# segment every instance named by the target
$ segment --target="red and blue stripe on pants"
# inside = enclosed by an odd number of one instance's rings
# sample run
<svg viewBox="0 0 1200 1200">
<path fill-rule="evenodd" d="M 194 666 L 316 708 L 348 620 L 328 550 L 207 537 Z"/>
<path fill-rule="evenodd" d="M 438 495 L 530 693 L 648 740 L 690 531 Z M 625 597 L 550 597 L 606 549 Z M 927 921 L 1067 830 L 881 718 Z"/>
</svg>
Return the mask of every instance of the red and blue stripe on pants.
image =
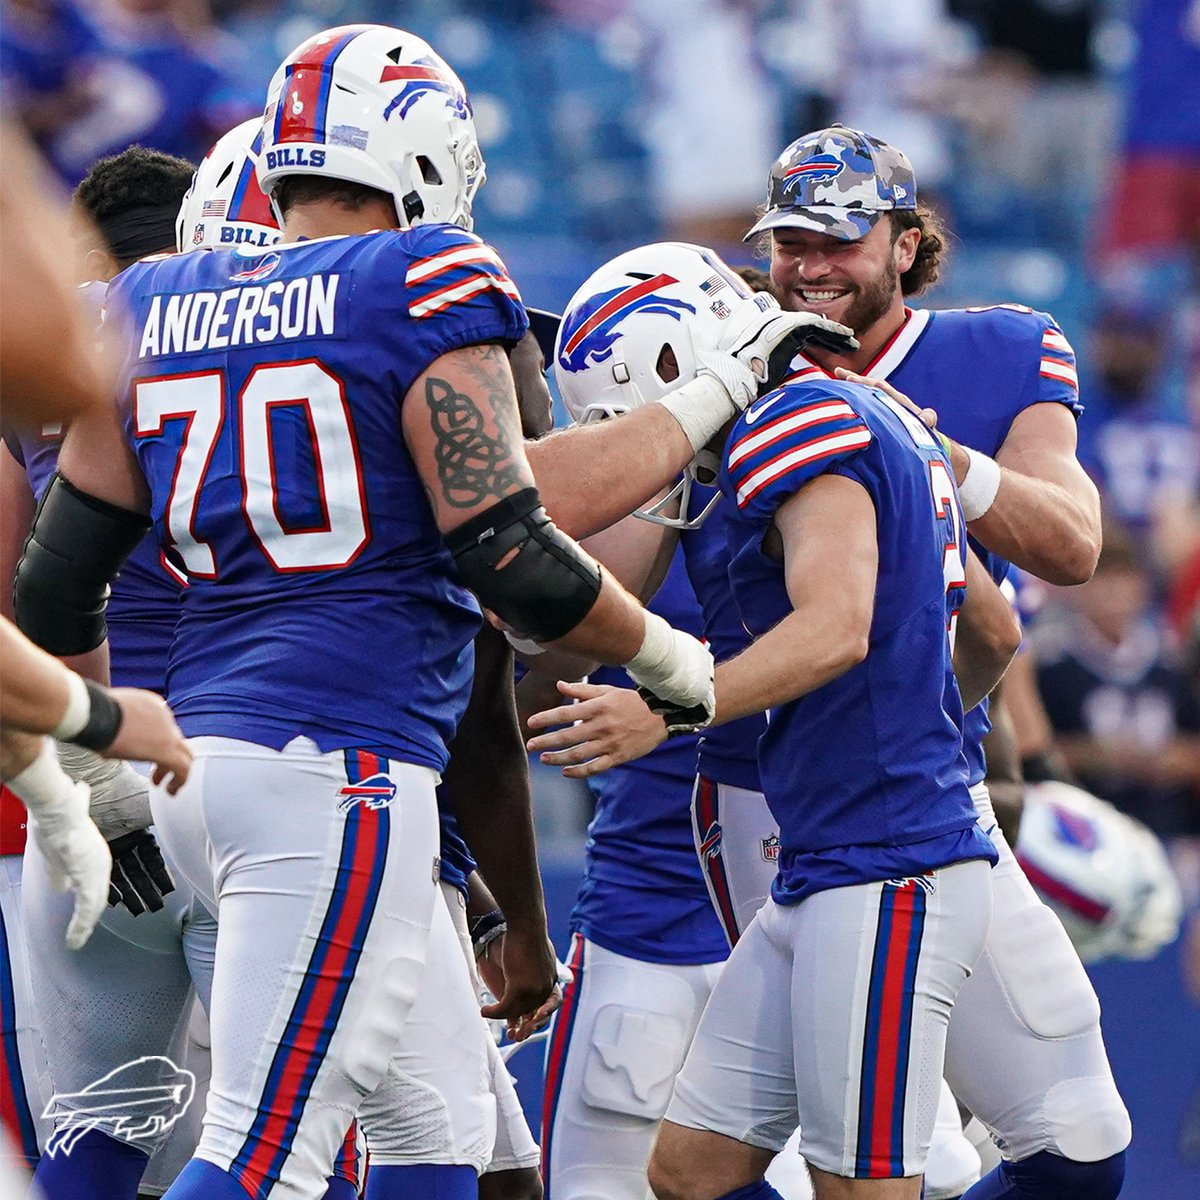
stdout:
<svg viewBox="0 0 1200 1200">
<path fill-rule="evenodd" d="M 290 1152 L 314 1082 L 338 1026 L 355 974 L 379 895 L 387 859 L 391 810 L 355 804 L 346 812 L 336 882 L 280 1043 L 267 1073 L 254 1120 L 245 1141 L 228 1170 L 251 1197 L 263 1200 L 279 1176 Z M 345 751 L 347 781 L 352 784 L 388 771 L 388 761 L 364 750 Z"/>
<path fill-rule="evenodd" d="M 905 1111 L 916 981 L 926 910 L 926 891 L 914 878 L 897 883 L 885 883 L 881 891 L 878 921 L 869 985 L 864 1036 L 855 1169 L 855 1178 L 894 1178 L 904 1175 L 904 1137 Z"/>
<path fill-rule="evenodd" d="M 568 1050 L 578 1010 L 584 971 L 585 941 L 579 933 L 574 933 L 567 965 L 573 973 L 573 979 L 565 990 L 561 1007 L 555 1017 L 553 1033 L 548 1046 L 545 1071 L 541 1139 L 544 1200 L 551 1199 L 551 1173 L 550 1169 L 554 1120 L 561 1092 Z"/>
</svg>

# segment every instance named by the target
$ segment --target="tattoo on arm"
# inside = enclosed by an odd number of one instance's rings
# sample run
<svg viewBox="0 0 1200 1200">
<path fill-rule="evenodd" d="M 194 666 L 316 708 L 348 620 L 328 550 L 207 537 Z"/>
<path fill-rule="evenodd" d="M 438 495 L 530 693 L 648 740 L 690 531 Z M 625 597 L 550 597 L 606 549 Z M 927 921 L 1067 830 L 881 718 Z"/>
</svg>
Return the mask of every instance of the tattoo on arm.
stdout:
<svg viewBox="0 0 1200 1200">
<path fill-rule="evenodd" d="M 435 460 L 444 503 L 455 508 L 472 508 L 489 498 L 499 498 L 527 484 L 518 462 L 513 458 L 512 447 L 522 444 L 515 403 L 505 376 L 508 367 L 502 350 L 494 346 L 479 346 L 479 365 L 471 363 L 471 372 L 479 382 L 467 392 L 446 379 L 430 376 L 424 386 L 436 439 Z M 482 408 L 476 397 L 484 399 Z"/>
</svg>

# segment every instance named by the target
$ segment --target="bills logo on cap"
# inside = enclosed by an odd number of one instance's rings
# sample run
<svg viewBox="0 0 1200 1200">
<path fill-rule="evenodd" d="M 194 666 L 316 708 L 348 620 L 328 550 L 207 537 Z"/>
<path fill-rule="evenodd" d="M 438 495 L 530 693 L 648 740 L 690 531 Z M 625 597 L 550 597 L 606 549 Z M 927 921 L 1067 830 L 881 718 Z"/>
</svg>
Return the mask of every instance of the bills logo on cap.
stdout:
<svg viewBox="0 0 1200 1200">
<path fill-rule="evenodd" d="M 785 171 L 783 189 L 785 193 L 805 182 L 817 184 L 828 182 L 837 177 L 845 168 L 844 162 L 838 157 L 832 154 L 820 154 L 792 166 Z"/>
</svg>

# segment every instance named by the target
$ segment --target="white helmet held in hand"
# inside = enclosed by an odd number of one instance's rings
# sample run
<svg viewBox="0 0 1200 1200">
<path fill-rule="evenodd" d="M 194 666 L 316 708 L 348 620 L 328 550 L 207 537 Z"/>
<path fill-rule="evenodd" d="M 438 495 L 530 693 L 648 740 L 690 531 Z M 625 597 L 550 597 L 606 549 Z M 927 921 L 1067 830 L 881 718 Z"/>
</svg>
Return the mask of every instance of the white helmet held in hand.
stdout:
<svg viewBox="0 0 1200 1200">
<path fill-rule="evenodd" d="M 754 291 L 712 250 L 687 243 L 651 244 L 620 255 L 596 271 L 573 295 L 563 315 L 554 356 L 555 379 L 564 404 L 575 422 L 584 423 L 623 413 L 655 402 L 695 378 L 699 367 L 698 352 L 711 346 L 738 305 L 754 302 Z M 687 508 L 696 469 L 715 474 L 715 464 L 698 456 L 668 498 L 637 515 L 678 528 L 693 528 L 702 521 L 716 499 L 689 522 Z M 663 516 L 661 510 L 677 499 L 681 510 L 678 518 Z"/>
<path fill-rule="evenodd" d="M 194 175 L 191 186 L 182 203 L 176 225 L 176 247 L 181 252 L 204 248 L 228 248 L 236 245 L 269 247 L 279 241 L 280 231 L 269 201 L 260 188 L 256 174 L 262 134 L 262 120 L 256 117 L 235 127 L 220 138 L 201 162 Z"/>
<path fill-rule="evenodd" d="M 1064 783 L 1053 781 L 1028 785 L 1015 853 L 1030 882 L 1060 918 L 1084 962 L 1106 957 L 1149 958 L 1178 936 L 1182 907 L 1180 888 L 1159 839 L 1144 825 L 1085 791 Z"/>
<path fill-rule="evenodd" d="M 470 230 L 472 200 L 485 174 L 469 101 L 459 77 L 425 41 L 408 32 L 381 25 L 348 25 L 327 30 L 304 41 L 278 68 L 268 90 L 259 181 L 268 196 L 287 175 L 304 174 L 355 182 L 383 192 L 393 199 L 402 229 L 421 223 L 448 222 Z"/>
</svg>

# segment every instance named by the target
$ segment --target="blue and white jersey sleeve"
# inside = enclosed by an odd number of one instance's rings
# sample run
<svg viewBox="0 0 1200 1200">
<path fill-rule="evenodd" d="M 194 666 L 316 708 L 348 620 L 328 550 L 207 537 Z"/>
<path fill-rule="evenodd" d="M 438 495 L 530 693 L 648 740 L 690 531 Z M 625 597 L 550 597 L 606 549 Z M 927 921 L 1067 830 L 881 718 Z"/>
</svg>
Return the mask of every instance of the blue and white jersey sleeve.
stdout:
<svg viewBox="0 0 1200 1200">
<path fill-rule="evenodd" d="M 723 468 L 723 488 L 742 513 L 769 519 L 781 503 L 811 480 L 859 454 L 869 446 L 873 437 L 866 423 L 845 398 L 816 385 L 785 387 L 756 402 L 739 419 L 730 438 Z"/>
<path fill-rule="evenodd" d="M 431 358 L 464 346 L 489 340 L 514 344 L 522 338 L 529 324 L 519 293 L 499 255 L 478 237 L 455 226 L 433 225 L 412 231 L 409 247 L 411 255 L 405 274 L 405 306 L 413 334 L 422 341 Z"/>
</svg>

